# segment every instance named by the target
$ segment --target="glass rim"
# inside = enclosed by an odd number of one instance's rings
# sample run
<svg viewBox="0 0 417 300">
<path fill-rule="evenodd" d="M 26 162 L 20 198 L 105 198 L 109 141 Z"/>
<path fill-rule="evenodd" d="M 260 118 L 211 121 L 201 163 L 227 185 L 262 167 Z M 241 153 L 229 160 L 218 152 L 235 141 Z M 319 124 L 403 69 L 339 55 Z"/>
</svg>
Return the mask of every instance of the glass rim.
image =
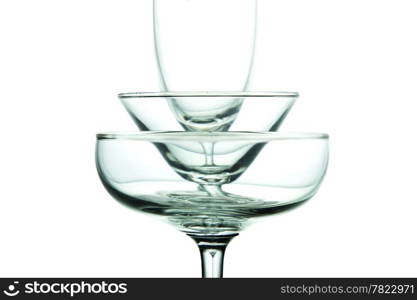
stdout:
<svg viewBox="0 0 417 300">
<path fill-rule="evenodd" d="M 172 98 L 205 97 L 209 98 L 218 97 L 231 97 L 254 98 L 281 98 L 279 97 L 288 98 L 293 98 L 295 99 L 299 97 L 299 92 L 289 92 L 285 91 L 277 92 L 267 92 L 255 91 L 251 92 L 247 91 L 233 91 L 221 92 L 208 91 L 204 92 L 138 92 L 122 93 L 118 94 L 119 99 L 138 98 Z"/>
<path fill-rule="evenodd" d="M 144 131 L 142 132 L 114 132 L 100 133 L 96 134 L 97 140 L 137 140 L 154 142 L 161 141 L 159 142 L 170 141 L 199 141 L 197 142 L 209 141 L 213 142 L 220 141 L 257 141 L 262 142 L 262 141 L 285 140 L 313 140 L 322 139 L 327 140 L 329 139 L 329 135 L 325 133 L 305 132 L 262 132 L 240 131 L 216 132 L 200 132 L 178 131 Z"/>
</svg>

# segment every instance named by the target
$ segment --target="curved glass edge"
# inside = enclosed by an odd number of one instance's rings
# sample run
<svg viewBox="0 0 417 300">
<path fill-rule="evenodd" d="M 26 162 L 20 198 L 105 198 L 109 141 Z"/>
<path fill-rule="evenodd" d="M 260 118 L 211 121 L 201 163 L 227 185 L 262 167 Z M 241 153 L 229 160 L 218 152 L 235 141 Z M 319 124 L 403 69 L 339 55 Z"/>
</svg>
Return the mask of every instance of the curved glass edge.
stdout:
<svg viewBox="0 0 417 300">
<path fill-rule="evenodd" d="M 118 94 L 119 99 L 138 98 L 166 98 L 173 97 L 177 98 L 198 97 L 206 97 L 210 98 L 215 97 L 236 97 L 249 98 L 253 97 L 255 98 L 264 97 L 277 98 L 281 97 L 290 98 L 299 98 L 299 92 L 288 92 L 285 91 L 281 92 L 144 92 L 122 93 Z"/>
<path fill-rule="evenodd" d="M 204 141 L 257 141 L 288 140 L 297 140 L 301 139 L 305 140 L 312 139 L 329 139 L 329 135 L 325 133 L 303 132 L 289 132 L 285 133 L 279 132 L 254 132 L 240 131 L 218 132 L 197 132 L 175 131 L 149 131 L 147 132 L 138 132 L 134 133 L 130 132 L 118 132 L 98 133 L 96 136 L 98 140 L 132 140 L 155 141 Z"/>
</svg>

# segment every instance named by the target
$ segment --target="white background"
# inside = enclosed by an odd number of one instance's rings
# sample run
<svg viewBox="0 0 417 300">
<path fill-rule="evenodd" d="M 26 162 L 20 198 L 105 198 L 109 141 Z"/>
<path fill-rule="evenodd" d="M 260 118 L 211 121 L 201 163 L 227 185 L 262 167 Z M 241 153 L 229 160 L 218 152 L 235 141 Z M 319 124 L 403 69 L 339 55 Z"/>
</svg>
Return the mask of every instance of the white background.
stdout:
<svg viewBox="0 0 417 300">
<path fill-rule="evenodd" d="M 152 13 L 150 0 L 97 1 L 15 0 L 0 3 L 0 276 L 123 276 L 146 277 L 198 277 L 200 273 L 199 253 L 192 240 L 166 225 L 120 205 L 109 196 L 101 185 L 96 174 L 94 160 L 95 132 L 110 130 L 137 130 L 119 103 L 115 94 L 128 91 L 159 91 L 152 41 Z M 323 0 L 260 0 L 259 40 L 253 84 L 254 90 L 297 90 L 302 96 L 283 125 L 282 130 L 326 131 L 331 135 L 331 159 L 328 175 L 318 194 L 306 205 L 289 213 L 274 217 L 254 225 L 231 243 L 226 254 L 225 277 L 352 276 L 417 276 L 417 220 L 417 141 L 417 32 L 416 3 L 412 0 L 355 0 L 345 1 Z"/>
</svg>

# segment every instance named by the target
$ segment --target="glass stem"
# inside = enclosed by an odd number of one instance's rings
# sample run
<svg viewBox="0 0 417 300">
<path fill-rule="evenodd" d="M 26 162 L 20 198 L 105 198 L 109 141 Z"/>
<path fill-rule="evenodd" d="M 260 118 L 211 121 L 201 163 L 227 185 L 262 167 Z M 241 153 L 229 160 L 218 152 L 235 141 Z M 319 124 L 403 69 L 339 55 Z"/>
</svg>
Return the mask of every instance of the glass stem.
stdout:
<svg viewBox="0 0 417 300">
<path fill-rule="evenodd" d="M 224 236 L 196 236 L 190 235 L 196 242 L 199 248 L 201 256 L 202 270 L 202 278 L 223 278 L 223 264 L 225 251 L 228 244 L 233 237 L 237 236 L 237 234 L 232 235 Z"/>
<path fill-rule="evenodd" d="M 214 197 L 217 196 L 225 196 L 225 194 L 221 188 L 221 185 L 200 185 L 200 190 L 207 192 L 209 195 Z"/>
<path fill-rule="evenodd" d="M 205 165 L 208 166 L 214 166 L 214 144 L 216 143 L 210 142 L 203 142 L 202 144 L 203 150 L 205 154 Z"/>
<path fill-rule="evenodd" d="M 199 246 L 200 251 L 202 264 L 202 278 L 223 278 L 223 266 L 224 254 L 226 247 L 205 247 Z"/>
</svg>

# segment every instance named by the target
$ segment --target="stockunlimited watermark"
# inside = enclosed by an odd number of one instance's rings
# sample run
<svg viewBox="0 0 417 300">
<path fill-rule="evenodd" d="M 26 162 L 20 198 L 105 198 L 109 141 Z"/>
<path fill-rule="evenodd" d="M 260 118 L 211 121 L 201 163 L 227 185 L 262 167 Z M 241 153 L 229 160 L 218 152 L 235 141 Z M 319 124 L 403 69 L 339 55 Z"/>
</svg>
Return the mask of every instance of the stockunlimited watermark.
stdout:
<svg viewBox="0 0 417 300">
<path fill-rule="evenodd" d="M 109 283 L 105 281 L 91 283 L 83 281 L 79 282 L 64 283 L 60 282 L 41 282 L 36 280 L 34 281 L 30 281 L 20 285 L 19 281 L 15 281 L 7 286 L 8 287 L 2 291 L 6 296 L 13 297 L 22 294 L 31 295 L 53 294 L 68 295 L 73 297 L 79 294 L 126 294 L 128 290 L 127 287 L 127 283 Z"/>
</svg>

